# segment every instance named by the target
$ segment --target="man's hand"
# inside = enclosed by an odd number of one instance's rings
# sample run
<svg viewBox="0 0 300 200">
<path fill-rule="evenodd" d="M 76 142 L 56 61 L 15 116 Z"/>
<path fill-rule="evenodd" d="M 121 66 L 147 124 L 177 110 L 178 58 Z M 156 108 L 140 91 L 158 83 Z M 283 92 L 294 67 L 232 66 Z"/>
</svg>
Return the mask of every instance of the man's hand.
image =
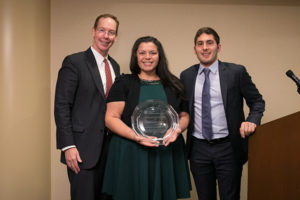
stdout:
<svg viewBox="0 0 300 200">
<path fill-rule="evenodd" d="M 81 159 L 78 151 L 76 147 L 68 149 L 63 153 L 65 153 L 65 157 L 66 161 L 68 167 L 73 170 L 76 174 L 78 174 L 80 170 L 78 163 L 78 162 L 81 163 L 82 161 Z"/>
<path fill-rule="evenodd" d="M 256 127 L 256 124 L 251 122 L 242 122 L 240 129 L 240 133 L 242 138 L 246 138 L 244 137 L 248 136 L 255 131 Z"/>
</svg>

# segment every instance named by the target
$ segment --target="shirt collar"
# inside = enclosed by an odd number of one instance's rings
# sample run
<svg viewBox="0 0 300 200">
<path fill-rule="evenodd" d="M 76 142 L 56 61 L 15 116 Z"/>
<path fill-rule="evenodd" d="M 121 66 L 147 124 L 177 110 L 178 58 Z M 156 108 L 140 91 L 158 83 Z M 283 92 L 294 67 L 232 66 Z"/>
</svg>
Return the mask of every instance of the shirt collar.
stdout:
<svg viewBox="0 0 300 200">
<path fill-rule="evenodd" d="M 208 67 L 213 74 L 216 74 L 218 71 L 219 66 L 219 62 L 217 59 L 213 64 Z M 203 71 L 204 67 L 205 68 L 200 62 L 199 73 L 200 75 Z"/>
<path fill-rule="evenodd" d="M 99 60 L 101 64 L 104 60 L 105 57 L 108 61 L 108 56 L 104 57 L 97 51 L 91 46 L 91 49 L 97 61 L 98 60 Z"/>
</svg>

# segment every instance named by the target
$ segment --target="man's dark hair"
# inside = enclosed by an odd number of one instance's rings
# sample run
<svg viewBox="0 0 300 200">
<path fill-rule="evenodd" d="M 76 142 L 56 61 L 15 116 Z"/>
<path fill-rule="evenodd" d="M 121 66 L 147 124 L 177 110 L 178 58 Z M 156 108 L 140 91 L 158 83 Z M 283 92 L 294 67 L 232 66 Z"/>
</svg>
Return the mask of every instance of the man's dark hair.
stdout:
<svg viewBox="0 0 300 200">
<path fill-rule="evenodd" d="M 213 28 L 209 27 L 203 27 L 199 29 L 196 33 L 194 40 L 194 45 L 196 45 L 197 40 L 200 35 L 204 33 L 209 35 L 213 35 L 214 38 L 217 44 L 217 46 L 220 42 L 220 38 L 218 34 Z"/>
</svg>

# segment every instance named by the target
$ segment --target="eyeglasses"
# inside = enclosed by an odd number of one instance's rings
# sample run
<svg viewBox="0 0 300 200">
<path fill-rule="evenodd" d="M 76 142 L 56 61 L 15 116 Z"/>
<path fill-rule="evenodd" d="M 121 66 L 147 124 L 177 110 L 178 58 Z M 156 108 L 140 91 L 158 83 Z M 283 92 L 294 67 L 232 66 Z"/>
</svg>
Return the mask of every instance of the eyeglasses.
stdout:
<svg viewBox="0 0 300 200">
<path fill-rule="evenodd" d="M 107 35 L 111 37 L 116 35 L 116 31 L 111 30 L 107 31 L 103 28 L 97 28 L 96 30 L 98 31 L 100 35 L 102 35 L 109 34 Z"/>
</svg>

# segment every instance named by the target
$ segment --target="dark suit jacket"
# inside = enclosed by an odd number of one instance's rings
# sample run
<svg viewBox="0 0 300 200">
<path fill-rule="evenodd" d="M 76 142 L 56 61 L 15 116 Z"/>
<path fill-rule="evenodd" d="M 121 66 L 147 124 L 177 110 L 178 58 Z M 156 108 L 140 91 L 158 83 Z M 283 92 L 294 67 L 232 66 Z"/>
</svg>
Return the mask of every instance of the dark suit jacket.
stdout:
<svg viewBox="0 0 300 200">
<path fill-rule="evenodd" d="M 103 86 L 97 64 L 94 56 L 90 48 L 88 50 L 67 56 L 64 60 L 58 75 L 55 98 L 55 118 L 57 129 L 57 148 L 61 149 L 67 146 L 76 145 L 83 162 L 80 164 L 80 168 L 87 169 L 94 167 L 97 163 L 100 157 L 105 134 L 105 124 L 104 120 L 106 109 L 106 101 Z M 120 75 L 120 69 L 118 63 L 110 57 L 108 57 L 113 67 L 116 76 Z M 62 151 L 61 160 L 65 164 L 65 157 Z"/>
<path fill-rule="evenodd" d="M 265 108 L 265 103 L 261 95 L 252 81 L 244 66 L 219 61 L 219 71 L 221 90 L 225 111 L 229 133 L 229 137 L 236 157 L 239 162 L 246 163 L 248 156 L 248 138 L 245 139 L 241 138 L 239 129 L 241 124 L 245 119 L 243 108 L 244 98 L 249 108 L 249 113 L 246 119 L 246 121 L 252 122 L 259 125 Z M 183 71 L 180 76 L 180 78 L 185 86 L 187 96 L 189 103 L 189 110 L 191 118 L 188 129 L 187 136 L 187 147 L 188 155 L 190 155 L 192 134 L 194 130 L 194 97 L 195 83 L 199 68 L 199 64 L 196 64 Z"/>
</svg>

